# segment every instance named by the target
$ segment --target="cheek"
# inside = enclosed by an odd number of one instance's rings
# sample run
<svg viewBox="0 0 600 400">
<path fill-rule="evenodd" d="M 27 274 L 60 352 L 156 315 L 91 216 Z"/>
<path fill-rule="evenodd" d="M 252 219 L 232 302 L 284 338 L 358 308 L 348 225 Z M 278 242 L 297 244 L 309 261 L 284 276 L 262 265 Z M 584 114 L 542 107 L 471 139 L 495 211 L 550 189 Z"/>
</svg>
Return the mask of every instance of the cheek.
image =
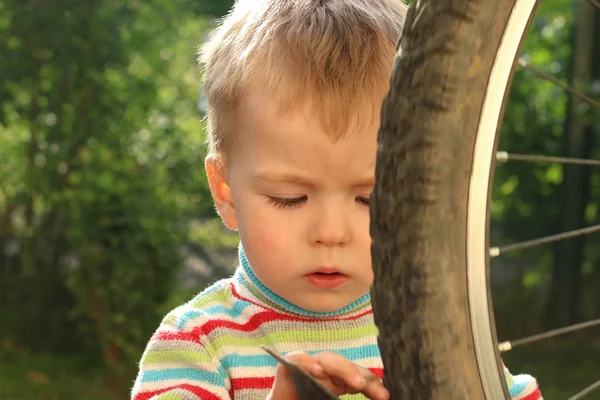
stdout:
<svg viewBox="0 0 600 400">
<path fill-rule="evenodd" d="M 268 253 L 275 254 L 279 251 L 281 251 L 281 235 L 276 231 L 278 230 L 271 229 L 265 224 L 259 224 L 249 233 L 253 245 L 261 249 L 261 251 Z"/>
<path fill-rule="evenodd" d="M 281 223 L 277 224 L 272 218 L 268 218 L 268 213 L 255 211 L 249 215 L 245 222 L 244 229 L 240 229 L 240 234 L 246 255 L 254 271 L 263 282 L 267 281 L 272 283 L 283 276 L 280 271 L 281 265 L 287 265 L 293 257 L 294 251 L 293 244 L 295 240 L 289 237 Z"/>
<path fill-rule="evenodd" d="M 371 260 L 371 249 L 372 239 L 370 233 L 370 217 L 367 211 L 361 220 L 359 228 L 360 236 L 360 250 L 363 261 L 366 264 L 371 268 L 372 263 Z"/>
<path fill-rule="evenodd" d="M 369 210 L 361 210 L 361 214 L 359 218 L 358 229 L 361 239 L 361 241 L 371 243 L 370 226 L 370 217 Z"/>
<path fill-rule="evenodd" d="M 251 246 L 264 254 L 276 254 L 282 251 L 285 247 L 285 243 L 290 242 L 289 233 L 286 228 L 286 224 L 282 222 L 282 217 L 277 215 L 278 211 L 259 201 L 257 201 L 245 210 L 241 210 L 240 233 L 245 242 L 245 246 Z"/>
</svg>

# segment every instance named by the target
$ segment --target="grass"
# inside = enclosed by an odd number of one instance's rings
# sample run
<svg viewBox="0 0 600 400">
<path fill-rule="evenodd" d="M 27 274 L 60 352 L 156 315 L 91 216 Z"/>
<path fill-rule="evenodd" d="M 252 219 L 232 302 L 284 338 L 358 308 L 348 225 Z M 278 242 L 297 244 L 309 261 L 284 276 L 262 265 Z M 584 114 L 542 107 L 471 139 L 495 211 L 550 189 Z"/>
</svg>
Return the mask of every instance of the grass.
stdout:
<svg viewBox="0 0 600 400">
<path fill-rule="evenodd" d="M 116 400 L 126 398 L 108 392 L 105 388 L 103 377 L 100 371 L 90 367 L 82 360 L 75 357 L 63 357 L 52 354 L 35 355 L 13 354 L 3 351 L 0 355 L 0 400 L 57 400 L 61 399 L 84 400 Z"/>
</svg>

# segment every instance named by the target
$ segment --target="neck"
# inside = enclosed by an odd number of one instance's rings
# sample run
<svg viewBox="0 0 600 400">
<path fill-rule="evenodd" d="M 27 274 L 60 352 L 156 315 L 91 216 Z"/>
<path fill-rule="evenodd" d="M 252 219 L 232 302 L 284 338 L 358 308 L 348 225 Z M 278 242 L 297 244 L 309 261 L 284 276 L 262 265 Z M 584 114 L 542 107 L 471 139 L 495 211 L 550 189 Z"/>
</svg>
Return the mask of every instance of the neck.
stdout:
<svg viewBox="0 0 600 400">
<path fill-rule="evenodd" d="M 275 293 L 262 283 L 253 271 L 247 259 L 242 245 L 240 243 L 239 250 L 240 267 L 236 272 L 235 276 L 236 284 L 248 295 L 254 297 L 254 301 L 257 301 L 268 307 L 292 314 L 308 317 L 317 318 L 347 316 L 350 314 L 361 313 L 370 309 L 371 304 L 369 292 L 352 303 L 340 309 L 326 312 L 318 312 L 304 309 L 293 304 Z"/>
</svg>

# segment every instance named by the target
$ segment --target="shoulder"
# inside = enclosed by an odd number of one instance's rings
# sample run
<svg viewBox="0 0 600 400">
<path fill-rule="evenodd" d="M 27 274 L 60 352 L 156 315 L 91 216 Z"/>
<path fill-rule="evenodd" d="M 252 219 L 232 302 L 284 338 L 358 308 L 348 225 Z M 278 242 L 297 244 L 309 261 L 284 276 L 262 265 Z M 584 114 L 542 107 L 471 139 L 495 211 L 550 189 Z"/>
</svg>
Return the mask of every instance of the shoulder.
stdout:
<svg viewBox="0 0 600 400">
<path fill-rule="evenodd" d="M 207 326 L 214 320 L 220 317 L 217 309 L 228 310 L 231 306 L 231 291 L 228 279 L 216 283 L 204 290 L 191 300 L 168 313 L 150 339 L 139 363 L 139 372 L 132 391 L 132 399 L 148 399 L 163 392 L 162 398 L 179 398 L 178 393 L 186 393 L 183 397 L 188 398 L 193 392 L 198 398 L 209 399 L 228 399 L 230 384 L 227 375 L 215 354 L 215 348 L 206 333 Z"/>
<path fill-rule="evenodd" d="M 172 310 L 165 316 L 157 333 L 168 331 L 183 333 L 194 333 L 195 336 L 210 328 L 210 322 L 224 320 L 234 320 L 240 316 L 242 312 L 248 305 L 246 302 L 235 296 L 232 287 L 232 279 L 228 278 L 217 282 L 205 289 L 188 302 Z"/>
<path fill-rule="evenodd" d="M 149 340 L 143 356 L 143 361 L 154 352 L 174 352 L 178 354 L 183 351 L 193 351 L 197 354 L 204 354 L 212 357 L 213 349 L 209 335 L 212 325 L 221 318 L 225 318 L 236 303 L 231 292 L 230 279 L 225 279 L 215 283 L 201 292 L 192 299 L 170 311 L 164 318 Z"/>
</svg>

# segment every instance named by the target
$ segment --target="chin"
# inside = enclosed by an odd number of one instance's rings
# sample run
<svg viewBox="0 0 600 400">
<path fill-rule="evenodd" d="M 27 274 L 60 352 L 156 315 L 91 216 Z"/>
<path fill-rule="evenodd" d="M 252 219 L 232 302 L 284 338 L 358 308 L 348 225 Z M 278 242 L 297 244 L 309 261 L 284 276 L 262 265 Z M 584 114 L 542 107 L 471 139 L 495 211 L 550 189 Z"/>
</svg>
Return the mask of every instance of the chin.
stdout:
<svg viewBox="0 0 600 400">
<path fill-rule="evenodd" d="M 352 303 L 353 302 L 341 302 L 336 299 L 338 301 L 314 301 L 307 304 L 300 305 L 300 307 L 308 311 L 315 312 L 332 312 L 337 311 L 343 308 Z"/>
</svg>

